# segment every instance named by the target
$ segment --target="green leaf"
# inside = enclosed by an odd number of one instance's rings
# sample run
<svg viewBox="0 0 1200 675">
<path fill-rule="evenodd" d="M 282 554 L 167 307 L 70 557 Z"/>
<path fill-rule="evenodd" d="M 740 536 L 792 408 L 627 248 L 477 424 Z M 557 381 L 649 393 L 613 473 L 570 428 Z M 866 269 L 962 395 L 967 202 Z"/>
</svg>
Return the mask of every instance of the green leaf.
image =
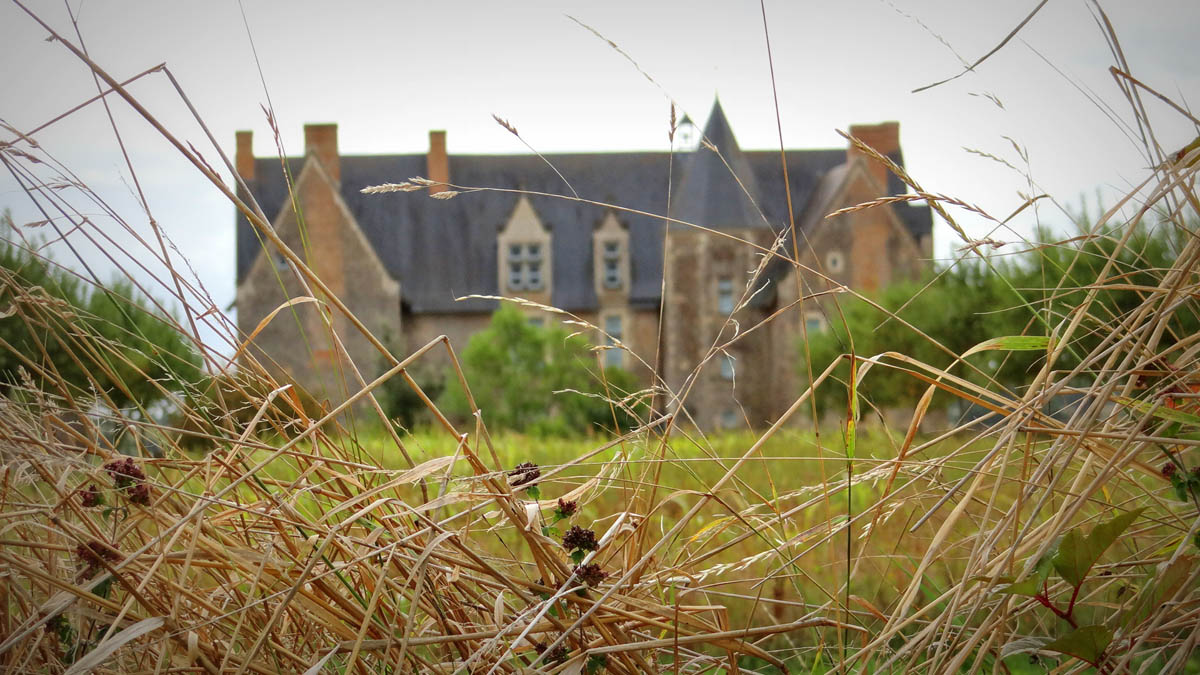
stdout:
<svg viewBox="0 0 1200 675">
<path fill-rule="evenodd" d="M 997 588 L 995 592 L 1001 594 L 1009 594 L 1033 597 L 1039 594 L 1042 587 L 1043 579 L 1039 579 L 1034 575 L 1020 582 Z"/>
<path fill-rule="evenodd" d="M 1044 649 L 1073 656 L 1098 667 L 1103 657 L 1104 652 L 1112 640 L 1112 632 L 1106 627 L 1102 625 L 1090 625 L 1079 628 L 1064 636 L 1044 645 Z"/>
<path fill-rule="evenodd" d="M 527 488 L 525 492 L 526 496 L 532 500 L 539 500 L 541 495 L 539 487 L 535 485 Z"/>
<path fill-rule="evenodd" d="M 1197 557 L 1184 555 L 1171 562 L 1163 562 L 1156 566 L 1130 610 L 1125 621 L 1126 626 L 1141 624 L 1176 592 L 1188 577 L 1197 561 Z"/>
<path fill-rule="evenodd" d="M 1066 534 L 1061 543 L 1059 553 L 1053 558 L 1053 564 L 1058 573 L 1073 586 L 1079 586 L 1099 554 L 1097 553 L 1093 556 L 1086 537 L 1077 529 L 1073 529 Z"/>
<path fill-rule="evenodd" d="M 1090 534 L 1085 537 L 1076 529 L 1070 531 L 1063 539 L 1053 560 L 1054 569 L 1074 587 L 1078 587 L 1096 562 L 1118 537 L 1145 509 L 1141 508 L 1124 513 L 1095 527 Z"/>
<path fill-rule="evenodd" d="M 1032 574 L 1022 581 L 998 588 L 995 592 L 1003 594 L 1012 594 L 1033 597 L 1040 593 L 1045 582 L 1054 566 L 1053 559 L 1057 554 L 1060 543 L 1055 543 L 1038 561 Z"/>
<path fill-rule="evenodd" d="M 600 672 L 606 668 L 607 664 L 607 660 L 606 656 L 602 654 L 590 655 L 587 659 L 585 670 L 586 675 L 593 675 Z"/>
<path fill-rule="evenodd" d="M 962 358 L 984 351 L 992 350 L 1013 351 L 1045 351 L 1051 346 L 1051 338 L 1043 336 L 1005 336 L 987 340 L 974 346 L 963 354 Z"/>
<path fill-rule="evenodd" d="M 1200 416 L 1162 405 L 1155 405 L 1147 401 L 1125 397 L 1118 397 L 1115 402 L 1143 413 L 1149 413 L 1156 417 L 1166 420 L 1193 426 L 1200 426 Z"/>
<path fill-rule="evenodd" d="M 819 641 L 817 648 L 817 652 L 812 661 L 812 668 L 809 675 L 818 675 L 818 673 L 825 672 L 822 667 L 823 665 L 824 645 L 824 641 Z"/>
<path fill-rule="evenodd" d="M 1177 471 L 1171 475 L 1170 480 L 1175 491 L 1176 496 L 1179 501 L 1189 501 L 1190 485 L 1190 476 L 1183 476 L 1181 471 Z"/>
</svg>

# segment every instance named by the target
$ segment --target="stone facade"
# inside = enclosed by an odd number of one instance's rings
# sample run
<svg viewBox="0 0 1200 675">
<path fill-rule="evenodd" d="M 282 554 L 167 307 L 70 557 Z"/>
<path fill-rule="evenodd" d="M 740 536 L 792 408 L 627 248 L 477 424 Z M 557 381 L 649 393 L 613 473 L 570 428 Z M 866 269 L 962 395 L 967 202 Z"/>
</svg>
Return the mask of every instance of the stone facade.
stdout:
<svg viewBox="0 0 1200 675">
<path fill-rule="evenodd" d="M 286 245 L 306 258 L 308 264 L 336 296 L 382 341 L 401 339 L 400 285 L 388 272 L 341 197 L 335 127 L 331 125 L 311 125 L 306 128 L 307 160 L 295 181 L 296 209 L 289 200 L 272 223 Z M 291 299 L 310 297 L 315 301 L 298 302 L 280 311 L 257 335 L 254 344 L 264 348 L 258 355 L 320 399 L 339 400 L 358 388 L 352 372 L 346 370 L 348 358 L 360 367 L 368 380 L 378 373 L 380 357 L 364 336 L 350 326 L 341 313 L 326 311 L 323 296 L 301 285 L 280 253 L 263 251 L 237 288 L 239 328 L 245 335 L 254 331 L 262 320 Z M 341 339 L 342 354 L 330 331 L 331 327 Z M 298 214 L 303 214 L 303 231 Z"/>
<path fill-rule="evenodd" d="M 432 132 L 426 156 L 342 157 L 338 151 L 335 125 L 308 125 L 305 157 L 290 159 L 295 209 L 276 160 L 254 159 L 249 132 L 238 132 L 236 167 L 282 237 L 375 334 L 405 354 L 444 334 L 458 349 L 489 321 L 494 301 L 454 299 L 470 294 L 515 296 L 568 310 L 617 337 L 630 351 L 608 350 L 598 356 L 605 365 L 625 366 L 650 385 L 657 356 L 662 380 L 676 393 L 686 393 L 685 411 L 702 429 L 764 425 L 777 418 L 802 389 L 794 364 L 803 330 L 820 331 L 829 323 L 825 297 L 809 297 L 842 285 L 868 293 L 897 279 L 918 275 L 932 253 L 928 207 L 881 207 L 825 218 L 826 214 L 904 189 L 896 180 L 852 147 L 844 151 L 788 151 L 790 189 L 796 199 L 794 228 L 786 224 L 778 153 L 740 151 L 718 103 L 703 133 L 709 145 L 684 153 L 669 228 L 661 218 L 564 199 L 486 192 L 433 201 L 424 193 L 362 197 L 360 188 L 423 174 L 436 183 L 432 193 L 464 184 L 540 192 L 563 191 L 559 176 L 527 158 L 447 155 L 445 132 Z M 254 344 L 278 369 L 319 397 L 334 401 L 355 389 L 346 359 L 354 361 L 368 380 L 383 370 L 383 359 L 336 312 L 327 313 L 319 297 L 287 306 L 255 336 Z M 584 196 L 653 214 L 666 208 L 663 153 L 616 153 L 609 155 L 547 156 Z M 238 226 L 238 327 L 247 335 L 289 299 L 309 296 L 276 252 L 263 248 L 244 219 Z M 897 123 L 851 127 L 852 134 L 894 161 L 901 161 Z M 778 241 L 787 255 L 798 249 L 800 268 L 761 256 Z M 433 373 L 446 361 L 439 349 L 426 366 Z M 345 354 L 337 354 L 330 327 L 345 341 Z M 553 320 L 555 316 L 529 309 L 531 320 Z"/>
</svg>

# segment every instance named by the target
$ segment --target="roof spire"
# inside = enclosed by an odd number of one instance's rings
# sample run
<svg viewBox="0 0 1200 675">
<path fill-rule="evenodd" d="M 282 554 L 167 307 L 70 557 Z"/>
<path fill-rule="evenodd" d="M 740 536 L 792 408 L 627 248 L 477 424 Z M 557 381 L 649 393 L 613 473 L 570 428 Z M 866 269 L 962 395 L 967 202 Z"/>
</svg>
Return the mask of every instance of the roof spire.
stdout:
<svg viewBox="0 0 1200 675">
<path fill-rule="evenodd" d="M 702 133 L 704 147 L 700 147 L 689 157 L 681 183 L 676 218 L 695 224 L 721 229 L 763 227 L 764 222 L 755 205 L 760 195 L 754 174 L 746 157 L 742 152 L 718 99 L 714 98 L 714 103 Z M 710 144 L 717 152 L 709 149 Z"/>
</svg>

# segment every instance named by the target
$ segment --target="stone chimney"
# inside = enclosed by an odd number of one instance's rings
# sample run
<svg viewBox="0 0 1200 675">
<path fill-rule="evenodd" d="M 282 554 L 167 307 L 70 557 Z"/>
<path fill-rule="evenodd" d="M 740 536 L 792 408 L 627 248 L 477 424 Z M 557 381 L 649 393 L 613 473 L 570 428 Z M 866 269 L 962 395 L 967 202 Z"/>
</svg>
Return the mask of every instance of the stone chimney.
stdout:
<svg viewBox="0 0 1200 675">
<path fill-rule="evenodd" d="M 246 130 L 236 131 L 236 145 L 235 168 L 240 177 L 247 183 L 253 182 L 255 178 L 255 159 L 253 154 L 252 137 L 252 131 Z"/>
<path fill-rule="evenodd" d="M 429 135 L 429 148 L 427 156 L 427 162 L 426 177 L 436 184 L 429 188 L 428 193 L 433 194 L 446 190 L 450 179 L 449 174 L 448 159 L 446 149 L 446 132 L 442 130 L 430 130 Z"/>
<path fill-rule="evenodd" d="M 305 134 L 305 154 L 314 154 L 335 185 L 340 184 L 340 158 L 338 150 L 337 131 L 337 124 L 306 124 L 304 128 Z"/>
<path fill-rule="evenodd" d="M 885 156 L 899 151 L 899 123 L 894 120 L 872 125 L 851 125 L 849 134 Z M 867 169 L 878 182 L 880 186 L 886 189 L 887 183 L 887 171 L 885 167 L 850 145 L 847 154 L 847 161 L 852 162 L 857 158 L 862 157 L 867 163 Z"/>
</svg>

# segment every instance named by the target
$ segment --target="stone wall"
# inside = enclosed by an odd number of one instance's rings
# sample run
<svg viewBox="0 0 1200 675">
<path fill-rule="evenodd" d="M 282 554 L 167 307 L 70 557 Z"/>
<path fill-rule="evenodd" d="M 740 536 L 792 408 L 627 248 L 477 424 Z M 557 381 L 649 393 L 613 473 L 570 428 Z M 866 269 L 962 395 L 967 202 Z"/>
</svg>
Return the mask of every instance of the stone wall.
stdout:
<svg viewBox="0 0 1200 675">
<path fill-rule="evenodd" d="M 757 268 L 760 258 L 752 247 L 726 237 L 693 230 L 671 232 L 671 242 L 667 252 L 668 280 L 664 311 L 665 374 L 668 384 L 676 393 L 688 387 L 685 408 L 697 424 L 706 429 L 744 426 L 747 421 L 756 428 L 768 424 L 777 405 L 772 383 L 778 370 L 791 365 L 775 362 L 774 336 L 769 327 L 743 335 L 722 353 L 715 354 L 697 374 L 696 369 L 715 343 L 723 344 L 766 319 L 770 312 L 756 303 L 737 310 L 732 317 L 736 324 L 728 322 L 729 316 L 719 308 L 719 290 L 722 279 L 731 284 L 735 306 L 743 300 L 750 277 L 748 271 Z M 767 229 L 747 229 L 728 232 L 765 248 L 771 245 L 775 234 Z M 721 362 L 732 357 L 731 369 Z"/>
</svg>

